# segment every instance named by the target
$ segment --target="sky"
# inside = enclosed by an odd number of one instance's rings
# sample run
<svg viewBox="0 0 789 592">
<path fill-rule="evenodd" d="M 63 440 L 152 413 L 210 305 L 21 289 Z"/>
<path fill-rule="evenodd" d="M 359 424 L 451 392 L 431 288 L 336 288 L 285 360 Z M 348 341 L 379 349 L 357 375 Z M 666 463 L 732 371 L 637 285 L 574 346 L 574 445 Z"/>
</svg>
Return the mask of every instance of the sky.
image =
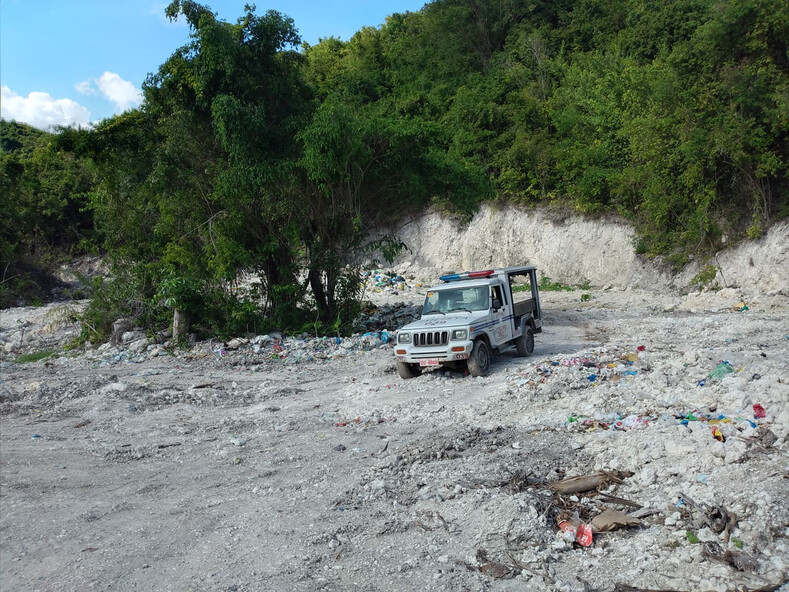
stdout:
<svg viewBox="0 0 789 592">
<path fill-rule="evenodd" d="M 98 121 L 137 106 L 141 98 L 140 89 L 147 75 L 155 71 L 176 49 L 189 41 L 189 30 L 183 17 L 173 24 L 163 15 L 168 2 L 155 0 L 0 0 L 0 114 L 4 119 L 23 122 L 45 130 L 57 125 L 88 126 Z M 347 40 L 363 26 L 380 26 L 391 13 L 421 10 L 426 0 L 203 0 L 223 20 L 234 22 L 244 14 L 244 4 L 256 4 L 259 16 L 271 8 L 292 17 L 303 41 L 314 45 L 321 38 L 333 36 Z"/>
</svg>

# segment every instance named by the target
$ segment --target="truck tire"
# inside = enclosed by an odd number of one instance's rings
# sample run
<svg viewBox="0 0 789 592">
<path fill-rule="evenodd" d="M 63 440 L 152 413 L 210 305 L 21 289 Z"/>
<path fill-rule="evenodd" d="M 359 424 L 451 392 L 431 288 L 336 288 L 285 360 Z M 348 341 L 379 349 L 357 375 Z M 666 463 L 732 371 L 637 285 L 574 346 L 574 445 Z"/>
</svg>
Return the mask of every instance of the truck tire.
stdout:
<svg viewBox="0 0 789 592">
<path fill-rule="evenodd" d="M 522 325 L 524 329 L 522 335 L 516 338 L 515 343 L 518 355 L 525 357 L 525 356 L 529 356 L 533 353 L 534 347 L 534 336 L 532 328 L 523 320 Z"/>
<path fill-rule="evenodd" d="M 484 339 L 479 339 L 474 342 L 473 349 L 467 362 L 467 366 L 470 373 L 473 377 L 485 376 L 489 370 L 491 356 L 490 349 Z"/>
<path fill-rule="evenodd" d="M 404 379 L 408 379 L 416 377 L 421 375 L 422 371 L 421 367 L 416 364 L 412 364 L 396 360 L 396 365 L 399 376 Z"/>
</svg>

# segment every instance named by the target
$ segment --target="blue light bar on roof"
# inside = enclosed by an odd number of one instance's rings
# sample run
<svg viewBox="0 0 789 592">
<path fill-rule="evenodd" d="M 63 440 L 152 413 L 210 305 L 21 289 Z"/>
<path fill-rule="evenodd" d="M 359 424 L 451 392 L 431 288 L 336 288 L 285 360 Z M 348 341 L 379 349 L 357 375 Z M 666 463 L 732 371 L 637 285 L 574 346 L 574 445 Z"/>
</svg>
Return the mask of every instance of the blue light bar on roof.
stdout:
<svg viewBox="0 0 789 592">
<path fill-rule="evenodd" d="M 476 271 L 470 272 L 466 272 L 451 274 L 440 276 L 439 280 L 446 282 L 470 279 L 489 277 L 494 273 L 494 270 L 490 270 Z"/>
</svg>

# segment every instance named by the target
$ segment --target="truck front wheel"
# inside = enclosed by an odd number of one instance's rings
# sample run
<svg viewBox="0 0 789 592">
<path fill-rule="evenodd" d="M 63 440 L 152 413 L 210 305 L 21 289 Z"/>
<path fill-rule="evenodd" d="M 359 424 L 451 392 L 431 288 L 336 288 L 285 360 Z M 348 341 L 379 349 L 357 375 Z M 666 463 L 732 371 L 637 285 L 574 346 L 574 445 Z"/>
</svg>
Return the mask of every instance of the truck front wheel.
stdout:
<svg viewBox="0 0 789 592">
<path fill-rule="evenodd" d="M 484 339 L 480 339 L 474 342 L 471 354 L 467 362 L 468 369 L 471 375 L 475 377 L 480 376 L 484 376 L 488 373 L 490 364 L 490 350 Z"/>
<path fill-rule="evenodd" d="M 420 376 L 422 371 L 420 366 L 417 364 L 412 364 L 396 360 L 396 365 L 399 376 L 404 379 L 408 379 Z"/>
<path fill-rule="evenodd" d="M 518 355 L 523 356 L 529 356 L 533 353 L 534 347 L 534 335 L 532 329 L 522 321 L 524 329 L 522 335 L 516 338 L 515 343 Z"/>
</svg>

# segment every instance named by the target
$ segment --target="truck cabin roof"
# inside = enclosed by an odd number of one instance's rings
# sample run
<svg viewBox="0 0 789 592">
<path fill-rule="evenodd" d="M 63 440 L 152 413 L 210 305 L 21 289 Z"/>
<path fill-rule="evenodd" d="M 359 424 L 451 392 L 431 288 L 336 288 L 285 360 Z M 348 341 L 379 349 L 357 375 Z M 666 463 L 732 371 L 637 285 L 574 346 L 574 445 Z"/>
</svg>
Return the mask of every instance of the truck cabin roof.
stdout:
<svg viewBox="0 0 789 592">
<path fill-rule="evenodd" d="M 446 285 L 479 285 L 480 281 L 486 279 L 493 280 L 506 277 L 509 274 L 522 275 L 526 275 L 531 271 L 537 270 L 535 266 L 516 266 L 512 267 L 477 271 L 445 274 L 439 278 L 442 282 L 442 287 Z"/>
<path fill-rule="evenodd" d="M 460 289 L 483 286 L 488 285 L 499 284 L 500 280 L 498 277 L 492 276 L 491 277 L 481 278 L 473 280 L 461 280 L 447 281 L 437 286 L 431 287 L 429 291 L 440 291 Z"/>
</svg>

